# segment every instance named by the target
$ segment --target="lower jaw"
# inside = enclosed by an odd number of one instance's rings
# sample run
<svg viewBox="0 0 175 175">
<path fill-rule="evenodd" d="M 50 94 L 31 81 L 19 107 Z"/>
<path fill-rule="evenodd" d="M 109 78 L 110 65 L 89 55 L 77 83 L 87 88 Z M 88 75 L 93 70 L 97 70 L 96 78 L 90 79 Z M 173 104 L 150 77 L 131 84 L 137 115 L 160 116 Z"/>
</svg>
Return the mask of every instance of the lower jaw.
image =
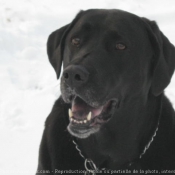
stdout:
<svg viewBox="0 0 175 175">
<path fill-rule="evenodd" d="M 88 138 L 90 135 L 94 134 L 100 130 L 100 127 L 95 126 L 97 127 L 85 128 L 79 128 L 79 129 L 71 124 L 70 122 L 67 128 L 68 130 L 68 131 L 71 135 L 76 137 L 82 139 Z"/>
</svg>

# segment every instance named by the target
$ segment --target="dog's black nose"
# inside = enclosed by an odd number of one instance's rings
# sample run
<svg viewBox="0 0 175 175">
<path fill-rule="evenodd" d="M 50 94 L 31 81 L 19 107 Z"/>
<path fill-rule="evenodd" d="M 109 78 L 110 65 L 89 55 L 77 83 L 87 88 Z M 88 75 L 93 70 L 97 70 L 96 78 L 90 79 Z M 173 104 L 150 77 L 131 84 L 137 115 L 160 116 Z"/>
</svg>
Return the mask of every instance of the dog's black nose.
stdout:
<svg viewBox="0 0 175 175">
<path fill-rule="evenodd" d="M 65 81 L 66 84 L 73 88 L 80 86 L 88 81 L 89 76 L 89 72 L 87 71 L 85 67 L 77 65 L 71 65 L 69 66 L 65 69 L 63 73 L 63 77 Z"/>
</svg>

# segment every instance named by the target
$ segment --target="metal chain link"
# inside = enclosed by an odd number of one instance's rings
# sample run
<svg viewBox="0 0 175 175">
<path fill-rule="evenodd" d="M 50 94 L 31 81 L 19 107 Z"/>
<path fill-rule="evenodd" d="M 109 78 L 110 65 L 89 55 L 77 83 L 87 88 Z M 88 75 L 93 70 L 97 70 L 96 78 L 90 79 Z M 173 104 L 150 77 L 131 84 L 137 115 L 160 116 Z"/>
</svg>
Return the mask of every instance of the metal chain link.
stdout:
<svg viewBox="0 0 175 175">
<path fill-rule="evenodd" d="M 85 158 L 85 156 L 83 155 L 76 142 L 73 140 L 73 142 L 75 145 L 75 146 L 79 153 L 81 157 L 85 160 L 84 163 L 85 168 L 87 172 L 86 171 L 85 175 L 92 175 L 90 174 L 95 175 L 96 175 L 96 173 L 98 170 L 97 166 L 95 164 L 91 159 Z"/>
</svg>

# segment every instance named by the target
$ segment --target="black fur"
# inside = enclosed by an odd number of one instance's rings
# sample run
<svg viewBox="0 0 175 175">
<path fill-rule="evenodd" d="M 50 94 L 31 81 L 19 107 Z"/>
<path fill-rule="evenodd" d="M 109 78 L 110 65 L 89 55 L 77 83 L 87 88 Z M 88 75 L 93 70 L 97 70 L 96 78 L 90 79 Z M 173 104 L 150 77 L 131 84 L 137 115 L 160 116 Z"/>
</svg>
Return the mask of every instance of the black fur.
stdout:
<svg viewBox="0 0 175 175">
<path fill-rule="evenodd" d="M 163 34 L 159 29 L 156 23 L 145 18 L 141 18 L 130 13 L 119 10 L 88 10 L 86 11 L 81 11 L 71 23 L 55 31 L 49 37 L 47 45 L 48 56 L 50 61 L 56 72 L 58 79 L 60 75 L 62 61 L 64 70 L 61 80 L 61 89 L 62 95 L 55 103 L 51 112 L 46 121 L 42 141 L 40 146 L 38 172 L 37 175 L 49 173 L 42 173 L 47 170 L 52 174 L 58 174 L 58 170 L 85 170 L 84 165 L 84 160 L 79 154 L 72 141 L 75 140 L 86 158 L 91 158 L 99 169 L 105 168 L 111 171 L 125 169 L 131 170 L 133 175 L 133 170 L 138 170 L 137 174 L 141 174 L 140 170 L 146 171 L 150 170 L 153 174 L 157 174 L 156 171 L 171 170 L 170 173 L 166 172 L 165 174 L 175 174 L 175 112 L 170 102 L 165 96 L 163 91 L 169 83 L 173 74 L 175 67 L 175 48 Z M 73 94 L 78 96 L 88 104 L 95 108 L 105 104 L 105 102 L 114 99 L 118 102 L 111 115 L 110 120 L 102 125 L 85 138 L 78 138 L 71 136 L 67 129 L 69 123 L 68 110 L 71 106 L 69 97 Z M 85 81 L 83 80 L 78 85 L 72 80 L 66 84 L 64 74 L 68 69 L 72 71 L 76 66 L 80 66 L 84 76 L 85 69 L 88 73 Z M 152 138 L 158 125 L 158 130 L 150 146 L 143 156 L 139 158 L 146 146 Z M 72 38 L 80 38 L 80 45 L 76 47 L 71 44 Z M 126 50 L 117 50 L 115 46 L 120 42 L 126 46 Z"/>
</svg>

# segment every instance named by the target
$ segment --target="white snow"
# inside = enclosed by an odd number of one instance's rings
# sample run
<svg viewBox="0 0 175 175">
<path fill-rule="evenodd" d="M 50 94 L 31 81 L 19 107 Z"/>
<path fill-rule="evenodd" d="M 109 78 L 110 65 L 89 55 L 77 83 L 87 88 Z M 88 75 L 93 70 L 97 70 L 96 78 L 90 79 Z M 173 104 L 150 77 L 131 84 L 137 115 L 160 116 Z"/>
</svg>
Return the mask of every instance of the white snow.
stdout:
<svg viewBox="0 0 175 175">
<path fill-rule="evenodd" d="M 122 9 L 153 20 L 156 20 L 160 28 L 175 46 L 175 0 L 158 0 L 160 1 L 147 0 L 61 0 L 0 0 L 0 83 L 1 81 L 0 90 L 0 174 L 6 174 L 10 175 L 19 174 L 34 174 L 36 170 L 37 166 L 39 146 L 44 126 L 44 122 L 51 109 L 54 102 L 60 94 L 59 82 L 56 78 L 55 73 L 48 60 L 46 52 L 46 43 L 48 35 L 53 31 L 70 22 L 80 9 L 99 8 L 115 8 Z M 175 107 L 175 75 L 172 82 L 166 90 L 166 93 Z"/>
</svg>

